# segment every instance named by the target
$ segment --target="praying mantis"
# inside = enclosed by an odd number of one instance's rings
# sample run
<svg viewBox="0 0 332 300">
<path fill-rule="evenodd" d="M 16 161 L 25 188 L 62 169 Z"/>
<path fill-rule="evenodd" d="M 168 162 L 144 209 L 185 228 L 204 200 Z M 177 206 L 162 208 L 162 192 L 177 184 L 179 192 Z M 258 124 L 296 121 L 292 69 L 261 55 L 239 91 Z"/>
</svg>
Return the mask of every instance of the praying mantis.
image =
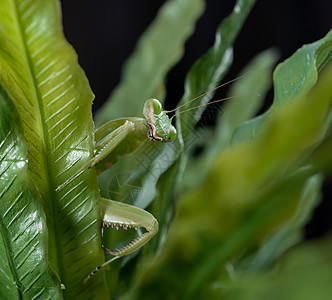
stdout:
<svg viewBox="0 0 332 300">
<path fill-rule="evenodd" d="M 71 181 L 78 176 L 87 168 L 93 167 L 98 164 L 98 170 L 104 170 L 112 166 L 108 163 L 116 160 L 116 156 L 128 154 L 137 149 L 147 138 L 151 141 L 156 142 L 172 142 L 176 140 L 177 136 L 176 128 L 172 124 L 172 119 L 166 114 L 172 111 L 165 111 L 162 106 L 159 100 L 150 98 L 144 102 L 143 111 L 144 118 L 132 117 L 113 120 L 106 123 L 95 131 L 95 156 L 85 164 L 72 176 L 62 184 L 55 189 L 59 191 Z M 111 250 L 101 245 L 113 258 L 100 265 L 87 276 L 83 282 L 84 284 L 100 269 L 118 258 L 131 254 L 149 242 L 154 235 L 158 232 L 158 223 L 152 214 L 140 208 L 127 204 L 103 198 L 100 199 L 103 219 L 101 229 L 103 236 L 104 226 L 115 228 L 118 230 L 121 228 L 125 230 L 133 228 L 138 231 L 140 228 L 144 228 L 145 232 L 124 246 L 114 250 Z M 242 76 L 222 84 L 211 90 L 177 107 L 174 111 L 178 112 L 178 109 L 203 96 L 217 89 L 243 77 Z M 232 96 L 201 105 L 183 111 L 180 113 L 199 107 L 226 100 L 238 96 Z M 102 162 L 107 156 L 107 163 Z"/>
</svg>

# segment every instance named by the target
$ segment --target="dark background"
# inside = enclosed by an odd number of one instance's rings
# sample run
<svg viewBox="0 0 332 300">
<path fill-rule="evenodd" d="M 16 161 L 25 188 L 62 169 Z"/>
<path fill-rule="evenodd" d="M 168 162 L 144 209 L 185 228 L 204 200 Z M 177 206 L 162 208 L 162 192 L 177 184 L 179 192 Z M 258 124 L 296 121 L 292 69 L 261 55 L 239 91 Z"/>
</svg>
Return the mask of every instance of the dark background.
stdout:
<svg viewBox="0 0 332 300">
<path fill-rule="evenodd" d="M 92 109 L 97 110 L 107 98 L 120 79 L 123 63 L 133 50 L 138 37 L 143 33 L 155 16 L 159 7 L 166 1 L 158 0 L 123 0 L 119 1 L 105 0 L 94 1 L 90 0 L 70 1 L 62 0 L 64 30 L 66 37 L 78 53 L 79 62 L 85 71 L 96 98 Z M 276 47 L 280 52 L 280 61 L 284 60 L 304 44 L 310 43 L 323 37 L 332 27 L 332 0 L 258 0 L 247 20 L 234 46 L 234 62 L 228 78 L 234 78 L 237 74 L 256 53 L 271 47 Z M 198 58 L 213 44 L 215 31 L 221 20 L 230 13 L 236 0 L 206 0 L 207 6 L 204 14 L 197 24 L 196 31 L 186 44 L 185 55 L 178 65 L 169 73 L 167 80 L 167 106 L 175 105 L 182 95 L 184 76 L 194 61 Z M 313 220 L 309 223 L 306 229 L 307 238 L 319 237 L 332 229 L 332 195 L 331 190 L 332 178 L 330 175 L 324 186 L 324 201 L 315 211 Z M 267 99 L 272 99 L 272 91 Z"/>
</svg>

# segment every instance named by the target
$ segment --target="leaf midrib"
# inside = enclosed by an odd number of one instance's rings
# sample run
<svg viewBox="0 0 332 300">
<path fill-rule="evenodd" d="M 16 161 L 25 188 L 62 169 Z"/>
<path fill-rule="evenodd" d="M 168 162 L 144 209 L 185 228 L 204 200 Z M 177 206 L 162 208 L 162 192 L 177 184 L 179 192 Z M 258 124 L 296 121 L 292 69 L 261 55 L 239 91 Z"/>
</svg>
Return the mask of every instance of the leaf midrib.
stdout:
<svg viewBox="0 0 332 300">
<path fill-rule="evenodd" d="M 28 71 L 30 75 L 30 82 L 37 102 L 37 106 L 40 126 L 42 130 L 41 131 L 42 136 L 40 137 L 45 151 L 41 154 L 44 160 L 47 178 L 43 179 L 47 182 L 48 190 L 48 197 L 52 203 L 52 223 L 47 217 L 47 224 L 51 224 L 53 228 L 54 235 L 48 235 L 48 245 L 52 244 L 57 245 L 55 236 L 58 236 L 58 230 L 55 219 L 55 207 L 53 199 L 52 187 L 54 186 L 51 174 L 49 156 L 45 153 L 51 153 L 48 141 L 50 140 L 49 135 L 47 129 L 42 125 L 46 124 L 45 122 L 45 117 L 43 103 L 41 94 L 38 88 L 35 73 L 33 66 L 34 66 L 33 62 L 31 58 L 24 31 L 21 20 L 20 14 L 18 10 L 18 5 L 17 0 L 13 0 L 14 2 L 14 11 L 16 19 L 18 26 L 21 42 L 25 56 L 26 63 Z M 58 273 L 63 274 L 62 264 L 59 264 L 59 261 L 61 261 L 58 248 L 54 257 L 56 261 L 56 266 L 51 267 L 55 267 Z M 41 195 L 44 197 L 47 195 Z M 52 243 L 49 242 L 52 240 Z M 28 145 L 29 148 L 29 142 Z"/>
</svg>

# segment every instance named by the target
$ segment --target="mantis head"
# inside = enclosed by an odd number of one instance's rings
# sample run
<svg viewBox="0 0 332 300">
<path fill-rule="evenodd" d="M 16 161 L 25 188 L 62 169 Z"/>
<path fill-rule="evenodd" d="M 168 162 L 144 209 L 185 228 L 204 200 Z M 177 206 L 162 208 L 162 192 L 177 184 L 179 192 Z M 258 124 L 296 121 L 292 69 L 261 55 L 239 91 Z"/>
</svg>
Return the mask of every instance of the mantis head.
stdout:
<svg viewBox="0 0 332 300">
<path fill-rule="evenodd" d="M 147 124 L 149 128 L 148 136 L 150 140 L 166 142 L 171 142 L 175 140 L 177 136 L 176 128 L 172 125 L 171 120 L 163 109 L 161 103 L 156 99 L 149 99 L 144 103 L 143 113 L 147 121 Z"/>
</svg>

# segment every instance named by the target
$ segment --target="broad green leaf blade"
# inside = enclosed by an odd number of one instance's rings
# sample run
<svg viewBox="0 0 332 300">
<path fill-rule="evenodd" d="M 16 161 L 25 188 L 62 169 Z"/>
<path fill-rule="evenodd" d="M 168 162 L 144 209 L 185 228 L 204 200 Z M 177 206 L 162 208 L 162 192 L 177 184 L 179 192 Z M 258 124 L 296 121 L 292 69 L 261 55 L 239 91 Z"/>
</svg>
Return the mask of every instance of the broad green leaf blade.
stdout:
<svg viewBox="0 0 332 300">
<path fill-rule="evenodd" d="M 26 147 L 23 135 L 20 126 L 20 119 L 13 105 L 8 98 L 0 85 L 0 192 L 0 299 L 34 299 L 38 298 L 49 299 L 62 299 L 62 294 L 60 287 L 60 283 L 51 272 L 47 260 L 47 236 L 46 219 L 41 205 L 31 188 L 27 166 Z"/>
<path fill-rule="evenodd" d="M 93 154 L 93 126 L 91 114 L 91 103 L 93 96 L 83 72 L 77 63 L 77 58 L 75 53 L 65 40 L 62 32 L 59 2 L 55 0 L 2 0 L 0 6 L 0 82 L 8 92 L 19 112 L 23 125 L 24 135 L 28 148 L 28 167 L 33 181 L 41 196 L 41 202 L 45 210 L 49 235 L 48 256 L 51 266 L 58 275 L 65 288 L 64 293 L 65 297 L 71 299 L 76 296 L 81 299 L 100 298 L 106 297 L 107 291 L 101 277 L 97 276 L 83 287 L 82 281 L 103 259 L 100 234 L 101 214 L 99 204 L 99 193 L 94 169 L 85 170 L 57 194 L 54 189 L 76 172 Z"/>
<path fill-rule="evenodd" d="M 204 1 L 200 0 L 168 0 L 160 10 L 156 18 L 148 29 L 141 38 L 135 51 L 126 64 L 121 83 L 115 90 L 108 101 L 97 113 L 96 122 L 99 126 L 108 121 L 120 117 L 141 116 L 143 108 L 144 101 L 150 98 L 159 98 L 163 89 L 164 81 L 165 76 L 170 69 L 182 56 L 185 41 L 192 32 L 196 21 L 201 14 L 204 8 Z"/>
<path fill-rule="evenodd" d="M 228 277 L 222 276 L 226 264 L 235 262 L 248 251 L 256 249 L 264 238 L 273 234 L 284 224 L 293 218 L 295 213 L 299 211 L 299 204 L 309 178 L 324 168 L 332 169 L 331 160 L 331 147 L 329 153 L 329 165 L 322 163 L 313 167 L 307 164 L 301 165 L 302 159 L 322 141 L 332 104 L 332 87 L 330 83 L 332 68 L 328 68 L 321 77 L 313 91 L 307 96 L 302 96 L 271 116 L 266 125 L 266 129 L 260 137 L 253 141 L 234 146 L 231 150 L 220 153 L 203 184 L 183 196 L 178 207 L 177 214 L 170 228 L 166 242 L 160 254 L 141 270 L 135 287 L 128 296 L 128 299 L 152 298 L 159 293 L 163 293 L 170 298 L 192 299 L 193 297 L 200 299 L 210 298 L 217 292 L 216 287 L 223 286 Z M 298 127 L 288 127 L 293 121 Z"/>
<path fill-rule="evenodd" d="M 291 57 L 277 67 L 274 73 L 274 92 L 275 92 L 273 105 L 271 107 L 267 112 L 252 120 L 238 128 L 234 134 L 233 139 L 234 142 L 241 142 L 247 140 L 254 139 L 261 131 L 270 113 L 271 115 L 275 111 L 294 99 L 295 96 L 304 94 L 310 90 L 316 82 L 319 70 L 322 69 L 325 64 L 330 58 L 332 54 L 332 29 L 325 37 L 318 41 L 311 44 L 305 45 L 294 53 Z"/>
</svg>

